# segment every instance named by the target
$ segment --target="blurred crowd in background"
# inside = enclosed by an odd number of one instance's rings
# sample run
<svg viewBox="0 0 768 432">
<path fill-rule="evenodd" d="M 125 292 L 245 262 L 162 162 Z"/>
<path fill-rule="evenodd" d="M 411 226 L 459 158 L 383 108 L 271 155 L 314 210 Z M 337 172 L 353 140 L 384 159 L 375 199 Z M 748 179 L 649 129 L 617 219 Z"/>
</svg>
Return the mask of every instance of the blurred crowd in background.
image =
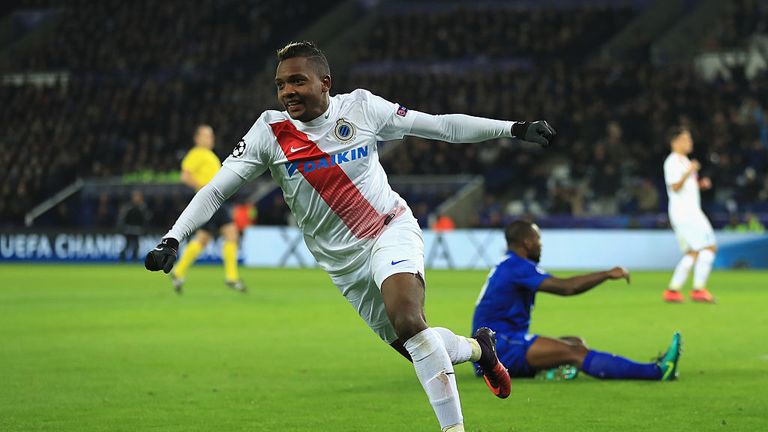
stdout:
<svg viewBox="0 0 768 432">
<path fill-rule="evenodd" d="M 635 1 L 608 6 L 583 1 L 570 9 L 514 8 L 507 3 L 427 2 L 384 9 L 369 32 L 350 48 L 351 68 L 334 75 L 335 93 L 362 87 L 413 109 L 436 114 L 461 113 L 511 120 L 547 119 L 558 131 L 557 142 L 547 150 L 509 140 L 472 144 L 451 144 L 408 137 L 381 158 L 389 175 L 479 175 L 486 181 L 483 202 L 471 219 L 471 226 L 498 226 L 521 215 L 555 215 L 578 216 L 658 214 L 667 211 L 662 164 L 669 151 L 663 132 L 675 124 L 689 124 L 695 140 L 695 155 L 715 186 L 702 197 L 706 211 L 719 213 L 768 212 L 768 77 L 762 74 L 748 80 L 740 68 L 731 69 L 730 76 L 705 81 L 690 64 L 652 65 L 644 48 L 636 58 L 620 62 L 598 59 L 598 48 L 640 14 Z M 219 154 L 223 159 L 264 109 L 275 107 L 275 91 L 269 75 L 275 51 L 329 9 L 332 1 L 293 2 L 289 9 L 279 1 L 169 1 L 101 2 L 22 1 L 21 9 L 37 12 L 18 18 L 18 35 L 41 28 L 40 20 L 55 22 L 44 42 L 27 49 L 6 49 L 5 74 L 45 71 L 67 71 L 67 77 L 52 85 L 0 85 L 0 219 L 3 225 L 20 225 L 26 212 L 77 178 L 106 177 L 174 172 L 191 143 L 191 134 L 196 123 L 209 123 L 216 129 Z M 768 30 L 763 1 L 735 1 L 702 43 L 702 50 L 743 46 L 752 35 Z M 92 217 L 83 219 L 70 200 L 56 207 L 44 221 L 60 226 L 113 226 L 123 197 L 104 196 L 86 204 Z M 189 195 L 150 198 L 155 225 L 167 226 L 182 209 Z M 257 204 L 260 223 L 287 224 L 289 214 L 279 194 L 272 194 Z M 411 205 L 424 225 L 440 200 L 407 193 Z"/>
</svg>

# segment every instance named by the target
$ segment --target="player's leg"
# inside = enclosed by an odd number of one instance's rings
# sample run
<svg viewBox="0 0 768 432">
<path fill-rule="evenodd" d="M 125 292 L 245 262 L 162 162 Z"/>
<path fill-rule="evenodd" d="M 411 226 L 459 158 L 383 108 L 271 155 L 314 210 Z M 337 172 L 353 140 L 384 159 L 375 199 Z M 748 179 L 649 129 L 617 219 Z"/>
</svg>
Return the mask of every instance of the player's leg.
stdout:
<svg viewBox="0 0 768 432">
<path fill-rule="evenodd" d="M 120 253 L 118 258 L 120 262 L 126 261 L 127 259 L 128 252 L 131 247 L 131 237 L 130 233 L 125 235 L 126 241 L 126 243 Z"/>
<path fill-rule="evenodd" d="M 561 336 L 559 339 L 575 345 L 580 345 L 588 349 L 587 345 L 584 339 L 578 336 Z"/>
<path fill-rule="evenodd" d="M 403 344 L 412 359 L 416 374 L 424 389 L 439 421 L 442 430 L 463 430 L 463 419 L 453 366 L 441 337 L 435 330 L 428 327 L 423 317 L 424 288 L 417 275 L 409 273 L 396 273 L 386 278 L 381 285 L 381 292 L 387 314 L 398 338 L 404 342 Z"/>
<path fill-rule="evenodd" d="M 717 250 L 716 246 L 713 245 L 705 248 L 699 251 L 694 270 L 693 290 L 691 293 L 691 299 L 696 302 L 713 303 L 715 302 L 715 297 L 707 290 L 707 282 L 710 274 Z"/>
<path fill-rule="evenodd" d="M 571 380 L 577 378 L 579 370 L 576 366 L 569 364 L 565 364 L 557 367 L 544 370 L 541 372 L 545 380 Z M 588 349 L 585 341 L 581 337 L 575 336 L 562 336 L 558 338 L 574 345 L 578 345 L 582 346 L 586 349 Z M 530 367 L 526 364 L 526 368 L 530 370 Z"/>
<path fill-rule="evenodd" d="M 687 252 L 681 259 L 676 266 L 672 277 L 668 287 L 664 294 L 664 300 L 667 302 L 676 303 L 680 303 L 684 301 L 684 297 L 681 293 L 681 290 L 686 281 L 691 270 L 696 260 L 697 252 Z"/>
<path fill-rule="evenodd" d="M 672 226 L 680 247 L 684 254 L 676 266 L 669 284 L 663 295 L 664 301 L 671 303 L 682 303 L 684 298 L 681 291 L 696 260 L 696 252 L 691 247 L 688 241 L 691 235 L 690 231 L 690 227 L 683 223 L 673 223 Z"/>
<path fill-rule="evenodd" d="M 590 351 L 585 345 L 567 340 L 550 338 L 543 336 L 539 336 L 528 349 L 525 356 L 526 361 L 532 368 L 537 370 L 557 367 L 562 365 L 571 364 L 581 369 L 584 359 Z"/>
<path fill-rule="evenodd" d="M 404 344 L 401 340 L 398 339 L 390 343 L 390 346 L 407 360 L 410 362 L 414 362 L 413 361 L 408 351 L 405 347 Z"/>
<path fill-rule="evenodd" d="M 204 229 L 199 229 L 196 233 L 194 238 L 188 242 L 182 255 L 170 275 L 174 288 L 177 293 L 181 293 L 184 281 L 188 271 L 199 255 L 205 248 L 212 238 L 210 233 Z"/>
<path fill-rule="evenodd" d="M 239 232 L 235 224 L 230 222 L 221 226 L 220 233 L 224 241 L 222 248 L 222 256 L 224 264 L 225 274 L 225 282 L 229 287 L 241 292 L 246 292 L 247 288 L 241 280 L 239 276 L 237 263 L 238 257 L 238 250 Z"/>
<path fill-rule="evenodd" d="M 620 356 L 589 349 L 582 343 L 575 343 L 565 340 L 539 336 L 526 352 L 526 360 L 533 369 L 547 369 L 569 364 L 574 366 L 591 376 L 603 379 L 621 379 L 660 380 L 666 377 L 670 377 L 676 369 L 680 351 L 680 343 L 679 334 L 675 334 L 666 358 L 660 359 L 660 363 L 639 363 Z"/>
<path fill-rule="evenodd" d="M 139 249 L 139 234 L 132 234 L 128 236 L 128 247 L 131 252 L 131 256 L 130 261 L 136 261 L 140 258 Z"/>
<path fill-rule="evenodd" d="M 676 227 L 676 233 L 679 232 L 685 243 L 691 251 L 696 251 L 696 258 L 694 266 L 694 272 L 693 291 L 691 295 L 692 300 L 702 302 L 712 303 L 716 300 L 708 291 L 706 285 L 715 257 L 716 245 L 716 239 L 711 224 L 702 212 L 698 212 L 688 216 L 687 217 L 684 224 Z"/>
<path fill-rule="evenodd" d="M 447 352 L 451 360 L 452 364 L 456 365 L 467 362 L 475 362 L 479 361 L 482 355 L 482 351 L 481 344 L 474 338 L 468 338 L 454 333 L 449 329 L 441 327 L 433 327 L 443 341 Z"/>
</svg>

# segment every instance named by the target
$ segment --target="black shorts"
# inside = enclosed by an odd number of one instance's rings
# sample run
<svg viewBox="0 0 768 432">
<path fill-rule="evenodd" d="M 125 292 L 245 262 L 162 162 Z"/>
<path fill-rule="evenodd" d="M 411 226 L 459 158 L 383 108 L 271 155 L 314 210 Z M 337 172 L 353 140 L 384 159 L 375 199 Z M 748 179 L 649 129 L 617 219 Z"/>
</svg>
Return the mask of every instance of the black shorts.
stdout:
<svg viewBox="0 0 768 432">
<path fill-rule="evenodd" d="M 233 221 L 228 209 L 222 206 L 214 214 L 200 229 L 204 230 L 215 236 L 219 234 L 220 229 L 225 225 L 232 223 Z"/>
</svg>

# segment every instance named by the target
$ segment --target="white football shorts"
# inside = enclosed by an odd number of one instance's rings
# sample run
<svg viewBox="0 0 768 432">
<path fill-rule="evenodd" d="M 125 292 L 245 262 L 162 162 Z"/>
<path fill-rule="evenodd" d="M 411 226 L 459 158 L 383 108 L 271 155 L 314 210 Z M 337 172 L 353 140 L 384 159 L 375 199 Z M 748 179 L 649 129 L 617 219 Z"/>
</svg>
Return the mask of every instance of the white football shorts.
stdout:
<svg viewBox="0 0 768 432">
<path fill-rule="evenodd" d="M 700 211 L 686 214 L 674 215 L 670 213 L 670 221 L 679 243 L 681 250 L 685 253 L 693 251 L 699 251 L 705 248 L 716 245 L 716 238 L 712 226 L 704 213 Z"/>
<path fill-rule="evenodd" d="M 422 234 L 417 222 L 409 210 L 391 222 L 374 242 L 369 258 L 363 262 L 350 272 L 340 275 L 331 274 L 331 279 L 344 296 L 373 331 L 385 342 L 391 343 L 398 339 L 387 314 L 380 289 L 385 279 L 392 275 L 399 273 L 419 274 L 424 279 L 424 247 Z"/>
</svg>

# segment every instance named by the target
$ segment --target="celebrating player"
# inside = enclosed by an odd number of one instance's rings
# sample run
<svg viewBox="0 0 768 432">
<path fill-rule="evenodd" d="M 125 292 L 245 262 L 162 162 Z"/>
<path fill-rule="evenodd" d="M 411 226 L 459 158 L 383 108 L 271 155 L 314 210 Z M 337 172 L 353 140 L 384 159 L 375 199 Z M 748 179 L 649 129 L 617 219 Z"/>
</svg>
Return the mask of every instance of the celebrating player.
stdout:
<svg viewBox="0 0 768 432">
<path fill-rule="evenodd" d="M 435 116 L 408 109 L 360 89 L 347 94 L 329 96 L 332 82 L 327 61 L 323 53 L 310 42 L 290 43 L 279 51 L 275 81 L 278 99 L 286 111 L 265 111 L 236 147 L 212 181 L 199 191 L 156 249 L 147 254 L 146 267 L 151 270 L 171 271 L 179 242 L 214 213 L 223 201 L 246 182 L 254 179 L 269 169 L 304 234 L 306 244 L 320 266 L 328 272 L 336 286 L 376 334 L 412 361 L 417 375 L 444 431 L 463 431 L 463 418 L 452 364 L 474 361 L 482 365 L 488 385 L 498 397 L 507 397 L 510 391 L 509 375 L 496 358 L 493 333 L 488 329 L 479 329 L 473 338 L 458 336 L 443 328 L 430 328 L 425 321 L 424 308 L 425 283 L 422 233 L 407 203 L 392 190 L 378 158 L 377 141 L 397 139 L 410 135 L 452 142 L 478 142 L 501 137 L 513 137 L 547 146 L 556 132 L 545 122 L 510 122 L 454 114 Z"/>
<path fill-rule="evenodd" d="M 684 255 L 675 268 L 671 281 L 663 296 L 665 302 L 680 303 L 685 300 L 680 291 L 685 282 L 692 267 L 694 267 L 693 290 L 690 295 L 691 300 L 699 302 L 714 303 L 715 299 L 706 287 L 717 249 L 715 237 L 711 224 L 701 209 L 699 188 L 707 190 L 712 186 L 709 177 L 698 178 L 699 164 L 697 160 L 689 160 L 688 155 L 693 151 L 693 141 L 689 131 L 681 127 L 673 127 L 667 135 L 671 148 L 671 152 L 664 162 L 664 172 L 669 200 L 668 210 L 670 221 Z"/>
<path fill-rule="evenodd" d="M 222 249 L 222 255 L 225 272 L 225 284 L 231 288 L 241 292 L 246 292 L 246 287 L 238 276 L 237 257 L 239 232 L 226 209 L 220 207 L 196 233 L 195 238 L 189 242 L 178 264 L 170 276 L 176 293 L 181 294 L 187 272 L 198 256 L 217 232 L 221 234 L 225 240 Z M 184 184 L 198 191 L 202 189 L 216 174 L 221 167 L 221 162 L 212 150 L 215 144 L 215 136 L 212 127 L 208 125 L 199 125 L 196 129 L 194 136 L 194 146 L 183 159 L 181 166 L 182 170 L 181 179 Z"/>
<path fill-rule="evenodd" d="M 680 333 L 675 333 L 669 349 L 657 362 L 641 364 L 619 356 L 589 349 L 581 338 L 572 336 L 553 338 L 528 333 L 531 313 L 534 306 L 536 293 L 540 291 L 561 296 L 569 296 L 583 293 L 608 280 L 625 279 L 629 284 L 630 274 L 620 266 L 607 271 L 587 274 L 564 279 L 551 276 L 537 267 L 542 252 L 542 243 L 538 226 L 527 221 L 514 221 L 505 230 L 508 251 L 505 258 L 493 269 L 481 291 L 474 314 L 473 328 L 490 327 L 496 331 L 498 357 L 512 376 L 531 377 L 538 371 L 568 365 L 572 366 L 594 377 L 608 379 L 673 380 L 676 376 L 681 344 Z"/>
</svg>

